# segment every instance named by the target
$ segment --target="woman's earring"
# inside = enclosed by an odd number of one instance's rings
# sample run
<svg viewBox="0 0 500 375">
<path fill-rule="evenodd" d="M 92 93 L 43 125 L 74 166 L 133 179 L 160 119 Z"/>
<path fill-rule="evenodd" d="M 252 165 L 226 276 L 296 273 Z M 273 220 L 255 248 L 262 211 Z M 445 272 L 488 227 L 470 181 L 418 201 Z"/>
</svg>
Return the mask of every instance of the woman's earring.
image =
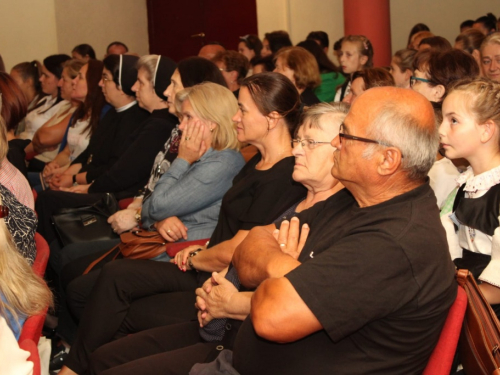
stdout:
<svg viewBox="0 0 500 375">
<path fill-rule="evenodd" d="M 209 131 L 212 132 L 213 132 L 214 129 L 213 128 L 209 128 Z"/>
</svg>

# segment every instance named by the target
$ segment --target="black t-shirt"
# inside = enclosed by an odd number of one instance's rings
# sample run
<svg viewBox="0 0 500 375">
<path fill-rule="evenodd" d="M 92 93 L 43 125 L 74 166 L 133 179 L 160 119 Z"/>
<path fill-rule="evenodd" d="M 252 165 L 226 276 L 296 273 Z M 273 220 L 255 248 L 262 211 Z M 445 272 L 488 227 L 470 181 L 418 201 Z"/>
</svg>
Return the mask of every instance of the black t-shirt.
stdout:
<svg viewBox="0 0 500 375">
<path fill-rule="evenodd" d="M 231 238 L 240 230 L 249 230 L 256 226 L 269 225 L 283 212 L 306 195 L 306 188 L 292 179 L 292 175 L 294 164 L 294 157 L 287 157 L 278 162 L 271 168 L 267 170 L 259 170 L 255 169 L 256 164 L 261 160 L 261 156 L 258 152 L 242 169 L 233 180 L 233 185 L 226 193 L 223 198 L 217 225 L 209 243 L 209 248 Z"/>
<path fill-rule="evenodd" d="M 360 208 L 356 203 L 339 213 L 332 198 L 304 213 L 302 220 L 310 220 L 311 231 L 300 258 L 303 264 L 285 276 L 320 322 L 324 329 L 293 343 L 283 345 L 270 342 L 256 336 L 250 320 L 246 320 L 240 329 L 234 351 L 234 366 L 242 374 L 306 374 L 414 374 L 421 373 L 437 341 L 448 311 L 456 296 L 457 285 L 454 279 L 454 268 L 449 255 L 445 234 L 439 219 L 434 193 L 427 184 L 375 206 Z M 315 220 L 307 218 L 316 215 Z"/>
</svg>

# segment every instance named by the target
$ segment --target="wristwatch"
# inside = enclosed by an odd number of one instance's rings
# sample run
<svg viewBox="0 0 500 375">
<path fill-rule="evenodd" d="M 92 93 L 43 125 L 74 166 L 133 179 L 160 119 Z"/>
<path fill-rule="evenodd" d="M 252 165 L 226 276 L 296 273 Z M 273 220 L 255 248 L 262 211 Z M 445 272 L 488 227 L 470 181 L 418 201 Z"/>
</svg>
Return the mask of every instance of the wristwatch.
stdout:
<svg viewBox="0 0 500 375">
<path fill-rule="evenodd" d="M 195 256 L 201 251 L 203 250 L 202 248 L 198 248 L 198 249 L 191 253 L 190 254 L 187 260 L 187 263 L 189 267 L 193 270 L 198 271 L 194 266 L 192 263 L 192 259 L 191 258 Z"/>
</svg>

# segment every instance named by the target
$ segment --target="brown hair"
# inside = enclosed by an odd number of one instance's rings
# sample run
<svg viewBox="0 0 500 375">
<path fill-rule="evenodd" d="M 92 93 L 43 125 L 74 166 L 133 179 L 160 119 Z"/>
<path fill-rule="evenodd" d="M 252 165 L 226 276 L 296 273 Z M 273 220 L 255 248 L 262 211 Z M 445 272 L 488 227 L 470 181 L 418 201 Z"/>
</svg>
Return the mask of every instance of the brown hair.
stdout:
<svg viewBox="0 0 500 375">
<path fill-rule="evenodd" d="M 421 40 L 425 38 L 433 37 L 434 35 L 432 32 L 428 31 L 422 31 L 418 32 L 411 37 L 411 40 L 409 45 L 408 48 L 417 49 L 418 49 L 418 46 L 419 45 Z M 415 42 L 419 41 L 418 42 L 418 44 Z"/>
<path fill-rule="evenodd" d="M 321 79 L 318 64 L 314 56 L 304 48 L 300 47 L 285 47 L 276 53 L 274 60 L 275 61 L 279 58 L 283 59 L 285 64 L 294 72 L 295 85 L 300 89 L 304 89 L 308 88 L 313 89 L 321 84 Z"/>
<path fill-rule="evenodd" d="M 41 70 L 42 64 L 36 60 L 32 60 L 34 61 L 20 63 L 15 65 L 11 70 L 16 71 L 21 77 L 24 83 L 27 79 L 32 79 L 33 85 L 35 92 L 35 97 L 39 100 L 45 95 L 42 91 L 40 79 L 41 74 Z"/>
<path fill-rule="evenodd" d="M 461 49 L 471 54 L 475 50 L 480 51 L 481 45 L 485 38 L 485 35 L 480 31 L 476 29 L 469 29 L 460 34 L 459 34 L 455 40 L 456 43 L 460 42 L 462 46 Z"/>
<path fill-rule="evenodd" d="M 413 62 L 417 51 L 412 49 L 401 49 L 403 50 L 398 50 L 394 55 L 397 59 L 395 64 L 399 67 L 400 71 L 404 73 L 407 69 L 413 72 L 414 68 L 413 67 Z"/>
<path fill-rule="evenodd" d="M 458 80 L 466 78 L 474 79 L 478 77 L 480 72 L 478 64 L 471 55 L 461 50 L 454 49 L 449 51 L 441 53 L 431 53 L 428 65 L 429 84 L 433 86 L 440 85 L 444 85 L 445 91 L 443 98 L 446 96 L 451 84 Z"/>
<path fill-rule="evenodd" d="M 370 68 L 360 71 L 353 73 L 353 80 L 359 77 L 363 79 L 365 91 L 371 88 L 376 87 L 391 86 L 395 86 L 394 78 L 386 69 L 382 68 Z"/>
<path fill-rule="evenodd" d="M 19 86 L 10 75 L 4 72 L 0 72 L 0 92 L 2 95 L 1 115 L 5 122 L 7 130 L 11 130 L 15 128 L 22 119 L 26 116 L 28 104 L 24 94 Z"/>
<path fill-rule="evenodd" d="M 216 54 L 212 60 L 214 63 L 218 62 L 222 62 L 226 67 L 226 71 L 230 72 L 235 70 L 238 74 L 238 84 L 241 84 L 241 81 L 246 77 L 249 67 L 249 62 L 247 58 L 243 55 L 236 51 L 228 50 L 220 51 Z"/>
<path fill-rule="evenodd" d="M 300 96 L 297 90 L 290 80 L 281 74 L 272 72 L 265 72 L 245 78 L 241 86 L 247 88 L 260 113 L 266 116 L 275 111 L 282 117 L 287 125 L 290 135 L 293 135 L 299 122 L 302 111 Z"/>
<path fill-rule="evenodd" d="M 430 37 L 422 38 L 419 44 L 419 48 L 422 44 L 428 44 L 433 51 L 445 52 L 452 49 L 452 47 L 448 40 L 442 37 L 438 36 L 434 36 Z"/>
<path fill-rule="evenodd" d="M 90 129 L 90 134 L 93 134 L 99 122 L 102 109 L 106 103 L 102 90 L 99 86 L 99 81 L 102 79 L 103 65 L 102 61 L 90 59 L 87 63 L 88 67 L 85 79 L 87 82 L 87 94 L 83 103 L 81 103 L 74 113 L 71 125 L 75 125 L 77 121 L 86 117 L 86 116 L 90 116 L 89 125 L 81 132 L 84 132 Z"/>
</svg>

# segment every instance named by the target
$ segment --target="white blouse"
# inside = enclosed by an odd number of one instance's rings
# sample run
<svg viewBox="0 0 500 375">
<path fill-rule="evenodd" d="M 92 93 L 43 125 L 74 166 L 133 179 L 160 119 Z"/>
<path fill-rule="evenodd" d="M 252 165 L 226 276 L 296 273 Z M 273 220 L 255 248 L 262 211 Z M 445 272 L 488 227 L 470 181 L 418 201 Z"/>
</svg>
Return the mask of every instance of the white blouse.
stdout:
<svg viewBox="0 0 500 375">
<path fill-rule="evenodd" d="M 70 152 L 70 160 L 71 162 L 77 158 L 87 147 L 89 143 L 90 139 L 90 129 L 84 130 L 88 125 L 90 118 L 85 120 L 78 120 L 74 126 L 70 126 L 68 133 L 67 139 L 68 145 Z"/>
</svg>

